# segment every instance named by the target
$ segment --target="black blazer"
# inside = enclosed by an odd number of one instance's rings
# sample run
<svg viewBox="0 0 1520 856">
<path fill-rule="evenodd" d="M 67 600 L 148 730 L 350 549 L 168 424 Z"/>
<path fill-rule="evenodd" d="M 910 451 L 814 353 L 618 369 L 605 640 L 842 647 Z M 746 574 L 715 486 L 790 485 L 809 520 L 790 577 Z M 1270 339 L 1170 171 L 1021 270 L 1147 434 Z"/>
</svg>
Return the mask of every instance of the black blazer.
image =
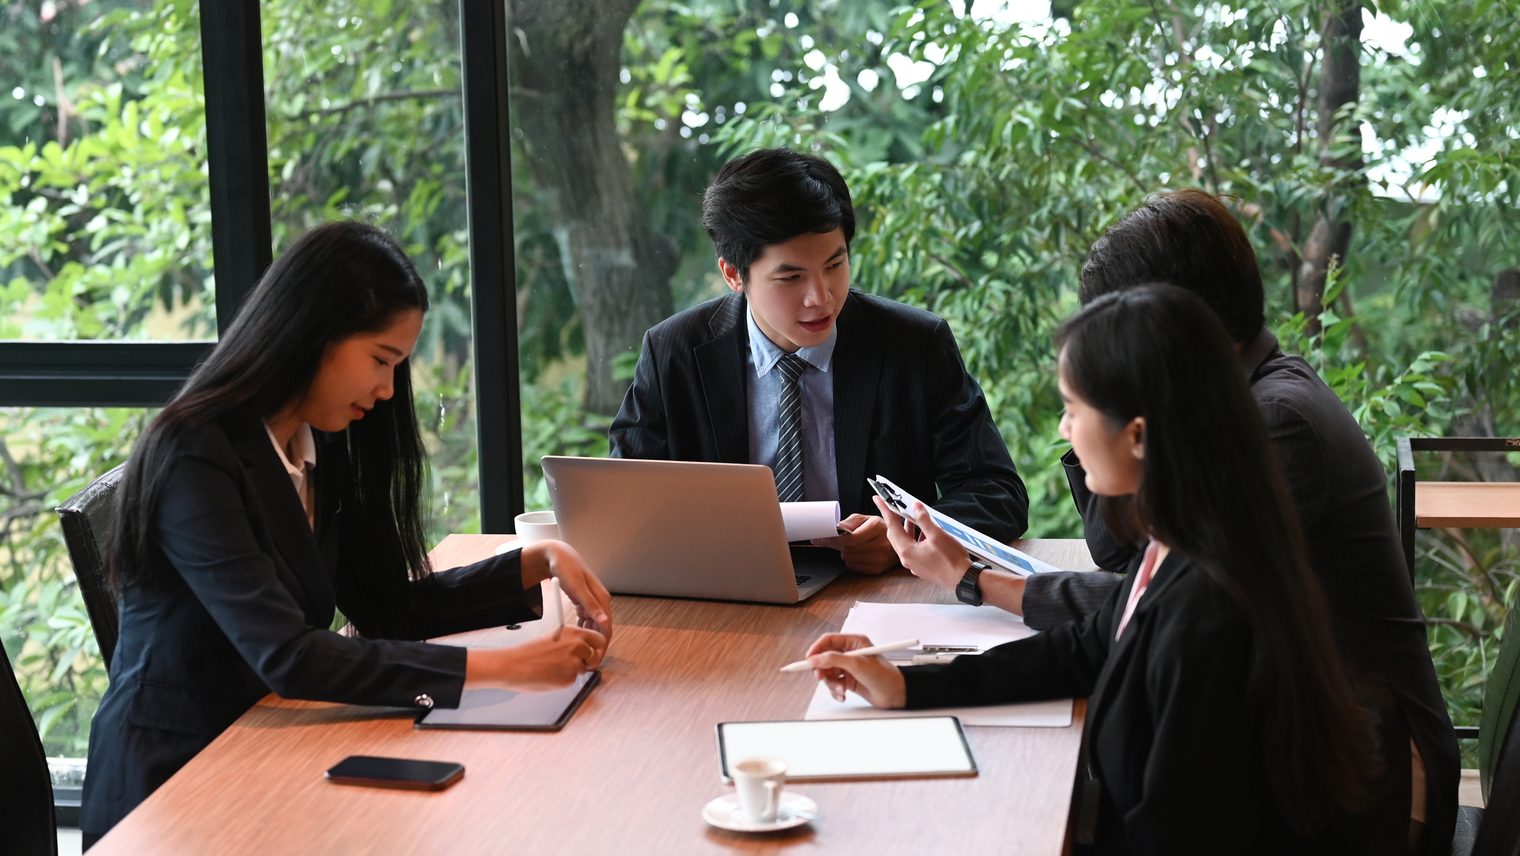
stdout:
<svg viewBox="0 0 1520 856">
<path fill-rule="evenodd" d="M 865 479 L 880 473 L 948 515 L 1001 540 L 1010 541 L 1026 531 L 1028 496 L 975 380 L 968 373 L 946 322 L 928 312 L 851 289 L 839 316 L 834 361 L 835 456 L 841 512 L 876 514 Z M 677 314 L 646 332 L 634 379 L 609 432 L 613 457 L 748 463 L 748 404 L 745 378 L 748 336 L 743 295 L 731 293 Z"/>
<path fill-rule="evenodd" d="M 1134 580 L 1128 577 L 1093 614 L 1040 634 L 942 665 L 904 668 L 908 708 L 980 705 L 1065 697 L 1088 697 L 1082 757 L 1097 785 L 1096 845 L 1084 852 L 1132 854 L 1382 852 L 1343 841 L 1294 841 L 1273 803 L 1262 774 L 1270 746 L 1265 745 L 1257 710 L 1246 693 L 1253 639 L 1244 616 L 1228 595 L 1191 561 L 1173 551 L 1157 569 L 1120 640 L 1113 637 Z"/>
<path fill-rule="evenodd" d="M 169 471 L 154 526 L 156 585 L 133 585 L 122 591 L 120 635 L 107 691 L 92 726 L 80 828 L 88 835 L 101 836 L 258 700 L 271 691 L 290 698 L 400 707 L 456 706 L 464 685 L 465 649 L 411 641 L 532 616 L 520 579 L 517 552 L 408 583 L 404 570 L 343 565 L 344 548 L 366 537 L 337 507 L 335 486 L 348 476 L 341 438 L 318 437 L 316 536 L 261 421 L 249 420 L 207 426 L 179 438 L 167 459 L 154 464 Z M 329 630 L 338 606 L 366 638 L 344 636 Z"/>
<path fill-rule="evenodd" d="M 1427 854 L 1446 853 L 1455 822 L 1460 763 L 1458 749 L 1429 653 L 1424 620 L 1411 586 L 1386 492 L 1386 474 L 1357 422 L 1304 359 L 1282 353 L 1271 333 L 1263 330 L 1241 355 L 1243 363 L 1301 519 L 1310 564 L 1325 593 L 1338 645 L 1348 670 L 1380 725 L 1379 744 L 1388 767 L 1380 808 L 1386 828 L 1397 828 L 1409 815 L 1410 773 L 1406 758 L 1411 737 L 1418 747 L 1427 773 Z M 1051 627 L 1097 608 L 1121 582 L 1113 574 L 1051 574 L 1028 578 L 1024 597 L 1025 621 L 1034 628 Z M 1094 560 L 1104 568 L 1121 568 L 1134 559 L 1137 547 L 1117 542 L 1106 528 L 1095 496 L 1088 492 L 1079 462 L 1068 452 L 1063 461 Z"/>
</svg>

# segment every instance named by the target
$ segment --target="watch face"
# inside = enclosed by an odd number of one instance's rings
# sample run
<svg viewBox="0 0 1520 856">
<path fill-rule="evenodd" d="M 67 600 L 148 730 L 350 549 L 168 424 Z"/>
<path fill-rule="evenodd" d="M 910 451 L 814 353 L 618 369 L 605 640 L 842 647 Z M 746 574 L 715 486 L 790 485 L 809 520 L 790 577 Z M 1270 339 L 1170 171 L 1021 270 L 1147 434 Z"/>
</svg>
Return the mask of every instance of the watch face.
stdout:
<svg viewBox="0 0 1520 856">
<path fill-rule="evenodd" d="M 979 578 L 982 571 L 987 567 L 978 563 L 973 563 L 963 576 L 956 588 L 957 597 L 961 602 L 980 607 L 983 601 L 982 594 L 979 583 Z"/>
</svg>

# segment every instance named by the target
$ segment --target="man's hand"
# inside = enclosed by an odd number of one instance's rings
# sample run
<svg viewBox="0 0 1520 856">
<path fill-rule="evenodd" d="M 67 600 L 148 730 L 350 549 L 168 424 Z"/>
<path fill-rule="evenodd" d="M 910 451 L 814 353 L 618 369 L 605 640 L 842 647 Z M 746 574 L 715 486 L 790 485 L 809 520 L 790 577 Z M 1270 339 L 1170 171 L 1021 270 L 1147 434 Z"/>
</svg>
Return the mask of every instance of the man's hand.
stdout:
<svg viewBox="0 0 1520 856">
<path fill-rule="evenodd" d="M 853 571 L 873 575 L 879 574 L 898 566 L 898 557 L 888 539 L 887 530 L 882 518 L 853 513 L 838 525 L 849 534 L 814 540 L 812 544 L 840 550 L 845 566 Z"/>
</svg>

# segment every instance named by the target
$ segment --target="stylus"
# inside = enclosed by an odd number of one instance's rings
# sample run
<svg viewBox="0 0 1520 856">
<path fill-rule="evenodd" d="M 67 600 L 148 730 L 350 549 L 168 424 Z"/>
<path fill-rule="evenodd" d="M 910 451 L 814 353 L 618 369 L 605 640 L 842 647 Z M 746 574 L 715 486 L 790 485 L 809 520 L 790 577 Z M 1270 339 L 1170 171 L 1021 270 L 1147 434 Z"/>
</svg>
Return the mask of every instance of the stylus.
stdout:
<svg viewBox="0 0 1520 856">
<path fill-rule="evenodd" d="M 841 652 L 852 655 L 874 655 L 892 652 L 911 648 L 919 645 L 919 640 L 915 638 Z M 786 665 L 780 668 L 780 672 L 798 672 L 807 671 L 813 668 L 807 660 L 800 660 Z"/>
<path fill-rule="evenodd" d="M 543 618 L 547 621 L 552 633 L 557 633 L 563 624 L 562 607 L 560 594 L 561 588 L 559 580 L 551 576 L 543 593 L 545 602 L 543 606 Z"/>
</svg>

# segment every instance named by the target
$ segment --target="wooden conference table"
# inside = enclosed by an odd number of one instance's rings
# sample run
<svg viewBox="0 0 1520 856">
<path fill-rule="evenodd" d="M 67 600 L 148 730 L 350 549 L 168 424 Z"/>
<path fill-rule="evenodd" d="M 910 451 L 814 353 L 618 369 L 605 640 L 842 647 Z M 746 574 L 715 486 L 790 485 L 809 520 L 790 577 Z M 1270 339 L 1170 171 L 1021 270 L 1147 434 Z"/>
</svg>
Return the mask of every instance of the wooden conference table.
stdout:
<svg viewBox="0 0 1520 856">
<path fill-rule="evenodd" d="M 819 804 L 819 819 L 791 831 L 746 836 L 711 828 L 700 818 L 703 804 L 728 790 L 719 780 L 713 725 L 721 721 L 802 718 L 814 689 L 811 676 L 777 673 L 779 664 L 798 658 L 818 635 L 838 629 L 854 602 L 953 602 L 953 596 L 899 570 L 878 578 L 849 575 L 797 607 L 616 596 L 613 634 L 602 682 L 559 733 L 414 730 L 411 712 L 266 697 L 102 840 L 91 856 L 151 853 L 390 853 L 657 854 L 788 850 L 831 853 L 1059 854 L 1064 848 L 1084 710 L 1081 701 L 1068 728 L 966 728 L 981 773 L 976 778 L 796 784 Z M 323 779 L 325 769 L 352 753 L 459 761 L 468 769 L 462 781 L 442 792 L 428 793 L 334 785 Z M 431 554 L 440 569 L 484 558 L 511 535 L 452 535 Z M 1030 540 L 1019 547 L 1059 567 L 1089 570 L 1093 565 L 1080 540 Z"/>
</svg>

